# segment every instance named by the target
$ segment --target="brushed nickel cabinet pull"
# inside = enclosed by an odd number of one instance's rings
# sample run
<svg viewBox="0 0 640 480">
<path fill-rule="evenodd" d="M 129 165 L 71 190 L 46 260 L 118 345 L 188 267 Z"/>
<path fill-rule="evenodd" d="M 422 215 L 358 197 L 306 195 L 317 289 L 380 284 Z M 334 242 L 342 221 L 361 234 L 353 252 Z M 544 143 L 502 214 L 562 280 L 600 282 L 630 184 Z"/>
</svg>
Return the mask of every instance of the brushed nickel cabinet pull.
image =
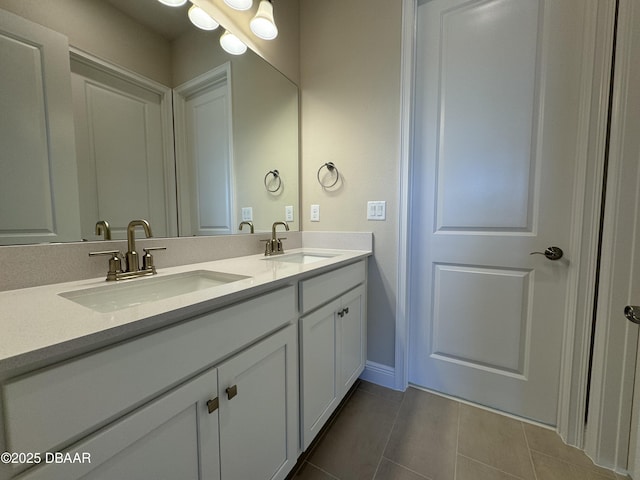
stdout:
<svg viewBox="0 0 640 480">
<path fill-rule="evenodd" d="M 237 385 L 233 385 L 233 386 L 227 388 L 226 391 L 229 401 L 237 395 Z"/>
<path fill-rule="evenodd" d="M 217 396 L 216 398 L 208 400 L 207 402 L 208 412 L 210 414 L 217 410 L 219 407 L 219 400 Z"/>
</svg>

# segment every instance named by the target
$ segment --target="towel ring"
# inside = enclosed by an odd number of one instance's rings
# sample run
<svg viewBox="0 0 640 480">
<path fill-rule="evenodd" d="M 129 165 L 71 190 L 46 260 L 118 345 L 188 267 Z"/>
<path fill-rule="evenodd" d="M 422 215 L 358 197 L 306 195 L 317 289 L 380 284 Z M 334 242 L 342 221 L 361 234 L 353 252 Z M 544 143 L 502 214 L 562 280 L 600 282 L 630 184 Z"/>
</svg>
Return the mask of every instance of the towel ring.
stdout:
<svg viewBox="0 0 640 480">
<path fill-rule="evenodd" d="M 282 187 L 282 181 L 278 169 L 268 171 L 264 178 L 264 184 L 267 191 L 271 193 L 275 193 Z M 273 189 L 269 189 L 269 185 L 277 180 L 277 186 Z M 268 179 L 270 175 L 274 177 L 268 183 Z"/>
<path fill-rule="evenodd" d="M 330 188 L 336 185 L 340 178 L 338 169 L 333 162 L 327 162 L 320 167 L 317 173 L 317 177 L 318 181 L 323 188 Z M 334 182 L 330 184 L 324 184 L 320 177 L 321 170 L 326 167 L 329 172 L 335 172 L 336 177 Z"/>
</svg>

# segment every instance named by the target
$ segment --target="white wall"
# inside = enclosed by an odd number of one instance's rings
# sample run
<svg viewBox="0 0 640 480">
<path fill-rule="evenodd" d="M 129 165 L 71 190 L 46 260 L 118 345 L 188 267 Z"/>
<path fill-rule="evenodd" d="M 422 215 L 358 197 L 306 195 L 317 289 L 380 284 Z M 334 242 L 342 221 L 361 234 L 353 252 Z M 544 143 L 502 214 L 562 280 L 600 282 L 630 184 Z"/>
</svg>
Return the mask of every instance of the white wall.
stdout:
<svg viewBox="0 0 640 480">
<path fill-rule="evenodd" d="M 303 231 L 373 231 L 375 258 L 370 262 L 368 314 L 368 359 L 387 366 L 394 366 L 396 284 L 397 278 L 398 178 L 399 163 L 401 22 L 402 0 L 300 0 L 300 46 L 302 149 L 301 175 Z M 329 160 L 335 163 L 344 181 L 339 189 L 330 192 L 322 189 L 316 178 L 318 168 Z M 383 222 L 366 221 L 366 200 L 385 200 L 387 204 L 387 219 Z M 309 222 L 310 204 L 320 204 L 320 222 Z"/>
</svg>

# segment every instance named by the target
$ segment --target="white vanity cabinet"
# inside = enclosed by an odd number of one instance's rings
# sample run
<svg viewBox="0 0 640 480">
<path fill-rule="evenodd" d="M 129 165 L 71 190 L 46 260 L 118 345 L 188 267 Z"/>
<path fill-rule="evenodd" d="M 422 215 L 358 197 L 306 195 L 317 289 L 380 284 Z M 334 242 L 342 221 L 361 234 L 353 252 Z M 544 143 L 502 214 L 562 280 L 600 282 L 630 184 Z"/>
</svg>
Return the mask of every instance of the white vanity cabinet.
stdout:
<svg viewBox="0 0 640 480">
<path fill-rule="evenodd" d="M 96 480 L 147 479 L 220 479 L 219 442 L 218 427 L 219 421 L 217 408 L 209 413 L 208 403 L 217 401 L 217 370 L 214 368 L 142 407 L 60 453 L 70 459 L 76 459 L 77 463 L 56 463 L 55 453 L 41 453 L 41 464 L 17 478 L 24 480 L 73 480 L 77 479 Z"/>
<path fill-rule="evenodd" d="M 298 438 L 297 351 L 297 329 L 292 325 L 218 366 L 219 378 L 220 457 L 222 480 L 244 479 L 267 480 L 284 479 L 296 463 L 298 450 Z"/>
<path fill-rule="evenodd" d="M 173 326 L 9 381 L 2 387 L 7 450 L 15 452 L 40 452 L 42 463 L 24 471 L 24 465 L 0 472 L 0 478 L 43 479 L 172 479 L 231 480 L 235 479 L 282 480 L 296 462 L 298 450 L 298 360 L 295 289 L 289 286 L 226 308 L 202 315 Z M 53 451 L 68 454 L 78 463 L 54 463 Z"/>
<path fill-rule="evenodd" d="M 303 313 L 299 325 L 300 343 L 301 413 L 302 449 L 306 450 L 347 392 L 364 369 L 366 358 L 366 264 L 364 260 L 300 282 L 300 309 Z"/>
</svg>

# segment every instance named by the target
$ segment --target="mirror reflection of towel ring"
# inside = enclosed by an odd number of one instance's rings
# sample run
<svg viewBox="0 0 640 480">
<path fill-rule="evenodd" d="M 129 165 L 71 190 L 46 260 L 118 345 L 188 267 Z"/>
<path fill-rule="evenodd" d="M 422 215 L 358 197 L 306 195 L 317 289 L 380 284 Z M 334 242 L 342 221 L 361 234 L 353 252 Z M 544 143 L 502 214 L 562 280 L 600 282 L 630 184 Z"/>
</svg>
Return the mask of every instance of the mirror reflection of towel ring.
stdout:
<svg viewBox="0 0 640 480">
<path fill-rule="evenodd" d="M 323 188 L 330 188 L 336 185 L 340 178 L 338 169 L 333 162 L 327 162 L 320 167 L 317 173 L 317 177 L 318 181 Z M 335 182 L 328 184 L 323 183 L 320 177 L 320 173 L 325 166 L 330 173 L 335 172 Z"/>
<path fill-rule="evenodd" d="M 267 173 L 264 178 L 264 184 L 267 191 L 271 193 L 275 193 L 281 188 L 282 184 L 282 180 L 278 171 L 279 170 L 275 169 L 268 172 Z M 277 180 L 277 184 L 274 189 L 268 187 L 272 184 Z M 270 176 L 274 177 L 268 182 L 269 177 Z"/>
</svg>

